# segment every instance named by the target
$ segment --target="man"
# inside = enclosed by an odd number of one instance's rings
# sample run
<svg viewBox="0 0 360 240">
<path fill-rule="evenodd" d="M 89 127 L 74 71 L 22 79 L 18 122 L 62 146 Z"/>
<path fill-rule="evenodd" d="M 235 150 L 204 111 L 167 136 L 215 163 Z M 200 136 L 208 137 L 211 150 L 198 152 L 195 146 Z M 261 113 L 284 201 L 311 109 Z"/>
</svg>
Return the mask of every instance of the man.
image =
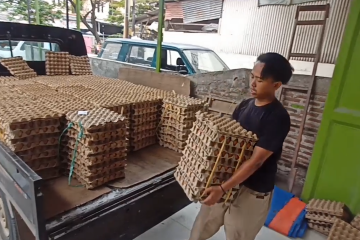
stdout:
<svg viewBox="0 0 360 240">
<path fill-rule="evenodd" d="M 257 134 L 259 139 L 255 147 L 252 157 L 247 161 L 243 163 L 230 179 L 219 186 L 214 186 L 205 190 L 206 198 L 195 221 L 191 234 L 190 240 L 203 240 L 208 239 L 216 233 L 223 224 L 227 240 L 254 240 L 257 234 L 265 222 L 271 203 L 272 193 L 275 183 L 275 177 L 277 170 L 277 162 L 281 155 L 283 143 L 290 129 L 290 117 L 287 111 L 275 97 L 276 90 L 280 88 L 282 84 L 288 83 L 292 75 L 293 69 L 287 59 L 276 53 L 267 53 L 259 56 L 250 75 L 251 81 L 251 94 L 253 98 L 242 101 L 235 110 L 232 117 L 242 125 L 247 130 Z M 219 202 L 222 196 L 235 187 L 240 185 L 240 189 L 238 194 L 232 204 L 228 206 Z"/>
</svg>

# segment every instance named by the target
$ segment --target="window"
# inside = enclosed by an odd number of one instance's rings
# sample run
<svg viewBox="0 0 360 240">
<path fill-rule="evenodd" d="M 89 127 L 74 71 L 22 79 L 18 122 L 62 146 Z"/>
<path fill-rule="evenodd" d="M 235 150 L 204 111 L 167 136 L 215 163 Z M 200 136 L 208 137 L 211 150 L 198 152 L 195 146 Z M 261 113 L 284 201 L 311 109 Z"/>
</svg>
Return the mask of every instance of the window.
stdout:
<svg viewBox="0 0 360 240">
<path fill-rule="evenodd" d="M 8 40 L 0 40 L 0 58 L 8 58 L 12 57 L 21 56 L 24 60 L 29 61 L 45 61 L 45 53 L 48 51 L 56 51 L 56 52 L 60 51 L 60 48 L 58 44 L 54 43 L 44 42 L 22 41 L 11 41 L 11 51 L 10 49 L 10 45 Z"/>
<path fill-rule="evenodd" d="M 177 66 L 177 60 L 178 58 L 182 59 L 181 58 L 180 54 L 176 51 L 172 50 L 167 50 L 167 65 L 176 66 Z"/>
<path fill-rule="evenodd" d="M 163 49 L 162 51 L 162 55 L 161 68 L 166 70 L 187 73 L 188 71 L 181 56 L 179 52 L 174 50 L 169 50 Z"/>
<path fill-rule="evenodd" d="M 129 55 L 128 53 L 127 62 L 129 63 L 146 66 L 151 66 L 155 51 L 155 48 L 138 46 L 132 46 Z"/>
<path fill-rule="evenodd" d="M 103 49 L 103 51 L 101 57 L 101 58 L 113 60 L 117 60 L 118 58 L 119 53 L 121 49 L 122 45 L 121 43 L 113 43 L 110 42 L 106 43 Z"/>
<path fill-rule="evenodd" d="M 190 62 L 195 71 L 196 72 L 203 73 L 219 71 L 229 70 L 228 66 L 216 55 L 216 53 L 210 50 L 206 50 L 194 49 L 192 50 L 185 50 L 183 51 L 186 56 Z"/>
</svg>

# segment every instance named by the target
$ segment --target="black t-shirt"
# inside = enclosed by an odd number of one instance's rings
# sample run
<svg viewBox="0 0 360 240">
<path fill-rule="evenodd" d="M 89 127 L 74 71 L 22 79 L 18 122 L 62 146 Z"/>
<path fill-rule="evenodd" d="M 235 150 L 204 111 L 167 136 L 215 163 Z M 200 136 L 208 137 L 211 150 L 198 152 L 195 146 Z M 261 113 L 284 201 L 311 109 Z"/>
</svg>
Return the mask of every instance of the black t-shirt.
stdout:
<svg viewBox="0 0 360 240">
<path fill-rule="evenodd" d="M 255 191 L 263 193 L 269 192 L 273 190 L 275 183 L 275 179 L 277 171 L 277 162 L 281 157 L 283 143 L 290 129 L 290 117 L 287 111 L 277 99 L 266 105 L 259 107 L 255 105 L 255 99 L 251 98 L 243 101 L 237 106 L 233 114 L 233 119 L 239 122 L 243 128 L 257 134 L 259 140 L 256 145 L 257 146 L 273 152 L 273 153 L 254 174 L 249 177 L 243 184 L 247 187 Z"/>
</svg>

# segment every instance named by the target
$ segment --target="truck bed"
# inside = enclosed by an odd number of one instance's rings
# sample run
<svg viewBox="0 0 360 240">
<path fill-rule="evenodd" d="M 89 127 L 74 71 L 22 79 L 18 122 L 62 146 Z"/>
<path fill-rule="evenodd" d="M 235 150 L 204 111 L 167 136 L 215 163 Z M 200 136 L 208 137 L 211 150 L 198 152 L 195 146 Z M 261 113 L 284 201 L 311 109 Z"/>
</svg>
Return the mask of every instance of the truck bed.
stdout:
<svg viewBox="0 0 360 240">
<path fill-rule="evenodd" d="M 158 145 L 155 145 L 142 149 L 136 152 L 130 153 L 127 162 L 125 179 L 121 179 L 113 182 L 105 186 L 100 187 L 93 190 L 87 190 L 82 187 L 73 187 L 68 185 L 68 178 L 65 176 L 46 182 L 43 188 L 44 200 L 44 215 L 45 219 L 55 219 L 59 217 L 58 215 L 69 211 L 79 206 L 83 205 L 115 190 L 131 188 L 150 179 L 168 172 L 174 169 L 177 165 L 180 159 L 180 154 L 166 148 L 161 147 Z M 72 180 L 72 185 L 80 185 L 76 180 Z"/>
</svg>

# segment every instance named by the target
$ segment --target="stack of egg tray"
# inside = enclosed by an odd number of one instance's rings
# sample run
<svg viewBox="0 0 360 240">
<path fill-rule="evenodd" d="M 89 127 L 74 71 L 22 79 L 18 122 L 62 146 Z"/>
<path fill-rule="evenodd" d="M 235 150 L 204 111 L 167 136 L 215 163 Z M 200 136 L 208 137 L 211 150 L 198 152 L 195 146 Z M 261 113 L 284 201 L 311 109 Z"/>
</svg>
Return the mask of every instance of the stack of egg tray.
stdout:
<svg viewBox="0 0 360 240">
<path fill-rule="evenodd" d="M 84 101 L 71 95 L 63 93 L 60 93 L 56 92 L 55 94 L 38 96 L 33 97 L 34 101 L 43 105 L 55 111 L 61 115 L 62 115 L 61 122 L 61 123 L 65 124 L 66 123 L 65 114 L 71 111 L 85 111 L 87 110 L 96 108 L 96 106 L 86 101 Z"/>
<path fill-rule="evenodd" d="M 101 92 L 81 86 L 72 86 L 70 87 L 62 87 L 57 89 L 59 92 L 71 95 L 79 99 L 83 99 L 83 101 L 86 101 L 97 107 L 103 107 L 115 112 L 124 116 L 128 119 L 130 119 L 130 110 L 131 106 L 130 102 L 122 98 L 106 94 L 102 94 Z"/>
<path fill-rule="evenodd" d="M 124 117 L 114 112 L 104 108 L 98 108 L 84 112 L 75 111 L 66 114 L 66 118 L 72 126 L 68 128 L 61 141 L 62 145 L 62 151 L 63 163 L 67 174 L 71 174 L 71 166 L 74 166 L 73 172 L 73 176 L 88 189 L 92 189 L 102 185 L 110 181 L 117 179 L 124 178 L 125 174 L 124 170 L 127 153 L 126 149 L 128 138 L 128 129 L 124 121 Z"/>
<path fill-rule="evenodd" d="M 28 64 L 24 61 L 22 57 L 12 57 L 14 58 L 9 58 L 0 60 L 0 62 L 3 66 L 7 68 L 11 74 L 20 79 L 24 79 L 31 78 L 37 76 L 36 72 L 28 66 Z"/>
<path fill-rule="evenodd" d="M 11 76 L 0 76 L 0 84 L 5 84 L 10 83 L 16 81 L 20 80 L 19 79 L 19 78 Z"/>
<path fill-rule="evenodd" d="M 141 95 L 128 95 L 122 97 L 131 103 L 130 129 L 130 147 L 132 151 L 136 151 L 156 143 L 157 139 L 156 131 L 159 124 L 158 116 L 159 110 L 161 106 L 161 100 L 153 97 Z"/>
<path fill-rule="evenodd" d="M 46 71 L 46 75 L 54 76 L 55 75 L 69 75 L 70 71 L 70 56 L 68 52 L 55 52 L 49 51 L 45 53 L 45 57 L 46 61 L 45 60 Z"/>
<path fill-rule="evenodd" d="M 356 215 L 354 219 L 351 221 L 351 225 L 355 228 L 359 230 L 360 230 L 360 214 L 359 214 L 357 215 Z"/>
<path fill-rule="evenodd" d="M 360 231 L 349 224 L 343 220 L 337 219 L 334 223 L 331 229 L 328 237 L 327 240 L 360 240 Z"/>
<path fill-rule="evenodd" d="M 45 85 L 33 82 L 23 83 L 23 81 L 18 81 L 16 82 L 11 83 L 11 87 L 12 87 L 16 90 L 28 96 L 32 97 L 48 95 L 53 95 L 58 93 L 53 89 Z M 26 81 L 28 80 L 23 80 Z"/>
<path fill-rule="evenodd" d="M 90 61 L 88 57 L 89 56 L 72 56 L 71 54 L 70 59 L 70 68 L 71 74 L 76 75 L 92 75 L 92 69 L 91 71 Z"/>
<path fill-rule="evenodd" d="M 254 147 L 258 139 L 256 135 L 251 132 L 244 129 L 235 121 L 228 118 L 217 116 L 213 114 L 198 112 L 184 151 L 181 159 L 175 173 L 175 177 L 183 189 L 190 200 L 195 202 L 204 200 L 203 192 L 208 187 L 221 184 L 229 179 L 242 163 L 251 157 Z M 233 201 L 238 188 L 229 191 L 221 200 L 229 203 Z"/>
<path fill-rule="evenodd" d="M 196 118 L 195 117 L 196 112 L 204 108 L 205 101 L 191 98 L 187 97 L 178 96 L 176 97 L 170 97 L 163 99 L 163 104 L 162 111 L 160 128 L 158 133 L 160 145 L 171 149 L 178 152 L 182 152 L 183 151 L 191 129 Z"/>
<path fill-rule="evenodd" d="M 0 101 L 0 140 L 3 142 L 31 168 L 40 176 L 44 179 L 54 178 L 59 176 L 59 168 L 58 155 L 59 147 L 58 143 L 60 135 L 60 116 L 55 112 L 39 104 L 36 104 L 28 98 L 15 98 L 13 99 Z"/>
<path fill-rule="evenodd" d="M 317 199 L 311 199 L 305 210 L 307 211 L 306 218 L 308 221 L 309 227 L 323 234 L 328 235 L 333 224 L 339 219 L 349 221 L 351 214 L 345 204 L 343 203 L 333 201 Z"/>
</svg>

